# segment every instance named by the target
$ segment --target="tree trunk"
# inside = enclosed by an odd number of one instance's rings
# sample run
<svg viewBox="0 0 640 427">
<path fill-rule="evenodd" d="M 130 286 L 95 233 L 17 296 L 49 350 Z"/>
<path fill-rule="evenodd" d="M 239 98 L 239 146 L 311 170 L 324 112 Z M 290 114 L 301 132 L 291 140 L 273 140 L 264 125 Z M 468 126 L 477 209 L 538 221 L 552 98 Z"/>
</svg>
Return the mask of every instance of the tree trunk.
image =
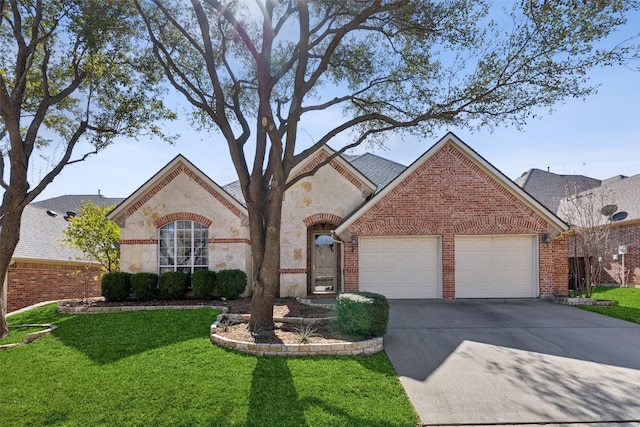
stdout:
<svg viewBox="0 0 640 427">
<path fill-rule="evenodd" d="M 254 332 L 263 329 L 271 330 L 274 328 L 273 311 L 275 299 L 279 284 L 280 264 L 280 242 L 282 206 L 284 191 L 284 185 L 279 184 L 279 180 L 273 180 L 267 196 L 268 202 L 264 211 L 258 208 L 259 204 L 249 204 L 254 207 L 248 209 L 249 216 L 252 251 L 254 266 L 254 278 L 249 329 Z"/>
<path fill-rule="evenodd" d="M 3 287 L 0 293 L 0 338 L 5 337 L 8 333 L 8 327 L 6 322 L 7 306 L 6 296 L 7 294 L 7 273 L 15 249 L 19 241 L 21 218 L 24 207 L 12 197 L 9 190 L 6 199 L 5 197 L 4 215 L 1 220 L 0 239 L 0 278 L 2 279 Z"/>
</svg>

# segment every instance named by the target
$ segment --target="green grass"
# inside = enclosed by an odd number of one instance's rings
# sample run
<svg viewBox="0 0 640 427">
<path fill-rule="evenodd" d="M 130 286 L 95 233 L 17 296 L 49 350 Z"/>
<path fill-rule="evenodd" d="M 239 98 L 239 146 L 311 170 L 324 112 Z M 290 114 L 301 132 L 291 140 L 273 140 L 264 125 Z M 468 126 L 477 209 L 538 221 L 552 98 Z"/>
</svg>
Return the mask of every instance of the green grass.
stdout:
<svg viewBox="0 0 640 427">
<path fill-rule="evenodd" d="M 0 340 L 0 345 L 12 344 L 19 343 L 23 342 L 25 336 L 30 333 L 35 332 L 44 328 L 35 329 L 30 327 L 17 326 L 10 329 L 9 335 L 8 335 Z"/>
<path fill-rule="evenodd" d="M 386 356 L 382 353 L 368 357 L 316 357 L 294 358 L 256 357 L 213 346 L 208 339 L 209 328 L 217 313 L 210 309 L 180 311 L 168 310 L 86 315 L 60 315 L 53 304 L 9 317 L 9 324 L 53 323 L 59 326 L 53 333 L 30 344 L 0 352 L 0 388 L 4 395 L 0 402 L 0 426 L 90 426 L 97 425 L 132 426 L 416 426 L 417 418 Z"/>
<path fill-rule="evenodd" d="M 608 307 L 592 306 L 580 306 L 584 310 L 595 312 L 620 319 L 640 324 L 640 288 L 625 288 L 599 287 L 594 290 L 592 297 L 599 299 L 615 300 L 617 305 Z"/>
</svg>

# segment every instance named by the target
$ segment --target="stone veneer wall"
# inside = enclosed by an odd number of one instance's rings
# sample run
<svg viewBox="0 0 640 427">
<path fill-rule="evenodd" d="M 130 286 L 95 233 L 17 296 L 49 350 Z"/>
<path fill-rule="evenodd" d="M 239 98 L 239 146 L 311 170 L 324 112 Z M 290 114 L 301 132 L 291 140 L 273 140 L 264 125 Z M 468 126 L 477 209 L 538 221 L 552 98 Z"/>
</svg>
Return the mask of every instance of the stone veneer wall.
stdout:
<svg viewBox="0 0 640 427">
<path fill-rule="evenodd" d="M 117 221 L 121 228 L 121 270 L 134 273 L 142 271 L 151 272 L 158 272 L 158 228 L 170 222 L 180 220 L 196 221 L 208 227 L 209 235 L 209 269 L 217 271 L 221 269 L 241 269 L 251 276 L 251 264 L 248 218 L 223 194 L 209 184 L 195 171 L 185 165 L 181 164 L 158 179 L 156 184 L 138 198 Z"/>
<path fill-rule="evenodd" d="M 308 267 L 311 255 L 308 250 L 308 228 L 318 224 L 329 224 L 337 227 L 342 219 L 362 204 L 371 191 L 363 186 L 361 182 L 337 162 L 333 161 L 319 170 L 313 176 L 307 177 L 292 186 L 285 194 L 283 205 L 281 235 L 281 255 L 280 296 L 298 297 L 307 295 Z M 300 173 L 307 171 L 327 156 L 324 152 L 308 164 Z"/>
</svg>

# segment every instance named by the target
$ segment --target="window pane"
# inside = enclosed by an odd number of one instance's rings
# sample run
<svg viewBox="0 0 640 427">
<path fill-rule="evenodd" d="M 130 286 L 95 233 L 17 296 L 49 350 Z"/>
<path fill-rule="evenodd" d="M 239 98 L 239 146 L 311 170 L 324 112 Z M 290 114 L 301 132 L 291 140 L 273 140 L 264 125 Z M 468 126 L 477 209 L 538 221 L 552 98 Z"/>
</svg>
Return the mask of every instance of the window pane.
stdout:
<svg viewBox="0 0 640 427">
<path fill-rule="evenodd" d="M 190 221 L 176 221 L 160 228 L 159 233 L 159 242 L 158 255 L 159 269 L 160 273 L 167 271 L 172 271 L 176 270 L 191 273 L 195 266 L 204 269 L 208 267 L 208 228 L 201 224 Z"/>
</svg>

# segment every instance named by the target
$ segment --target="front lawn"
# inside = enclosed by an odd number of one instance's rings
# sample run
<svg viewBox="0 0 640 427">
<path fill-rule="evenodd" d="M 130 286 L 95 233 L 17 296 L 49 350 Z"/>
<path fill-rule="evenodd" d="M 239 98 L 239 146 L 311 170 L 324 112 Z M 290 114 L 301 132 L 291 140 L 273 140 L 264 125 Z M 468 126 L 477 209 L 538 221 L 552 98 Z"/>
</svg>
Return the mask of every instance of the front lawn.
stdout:
<svg viewBox="0 0 640 427">
<path fill-rule="evenodd" d="M 0 388 L 4 395 L 0 402 L 0 425 L 46 425 L 229 426 L 416 426 L 417 418 L 384 352 L 368 357 L 319 357 L 297 358 L 255 357 L 216 347 L 209 342 L 209 329 L 217 313 L 210 309 L 149 311 L 85 315 L 60 315 L 55 304 L 8 317 L 9 324 L 53 323 L 59 326 L 53 333 L 31 344 L 0 352 Z"/>
<path fill-rule="evenodd" d="M 640 324 L 640 288 L 625 288 L 603 287 L 599 287 L 594 290 L 592 297 L 599 299 L 605 299 L 617 301 L 615 306 L 581 306 L 582 309 L 599 313 L 612 317 L 633 322 Z"/>
</svg>

